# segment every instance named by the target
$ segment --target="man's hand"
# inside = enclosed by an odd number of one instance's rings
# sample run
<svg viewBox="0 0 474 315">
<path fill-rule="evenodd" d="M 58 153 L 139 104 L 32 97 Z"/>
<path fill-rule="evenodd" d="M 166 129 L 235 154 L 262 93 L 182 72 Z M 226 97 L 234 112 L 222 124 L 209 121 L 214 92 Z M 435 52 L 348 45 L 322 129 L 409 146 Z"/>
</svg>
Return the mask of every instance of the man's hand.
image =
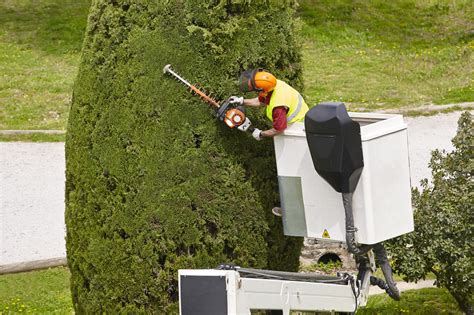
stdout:
<svg viewBox="0 0 474 315">
<path fill-rule="evenodd" d="M 256 127 L 252 133 L 253 138 L 257 140 L 258 141 L 262 140 L 263 139 L 261 133 L 263 132 L 259 129 L 257 128 Z"/>
<path fill-rule="evenodd" d="M 232 104 L 242 105 L 244 100 L 244 98 L 242 97 L 235 96 L 231 96 L 230 98 L 229 96 L 228 102 Z"/>
</svg>

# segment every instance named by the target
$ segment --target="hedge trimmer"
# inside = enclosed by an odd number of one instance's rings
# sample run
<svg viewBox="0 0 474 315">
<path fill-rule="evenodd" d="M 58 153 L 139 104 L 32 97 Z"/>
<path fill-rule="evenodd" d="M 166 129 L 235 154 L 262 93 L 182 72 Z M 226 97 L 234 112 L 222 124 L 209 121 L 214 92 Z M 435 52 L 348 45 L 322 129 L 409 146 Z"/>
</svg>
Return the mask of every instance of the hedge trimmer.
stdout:
<svg viewBox="0 0 474 315">
<path fill-rule="evenodd" d="M 191 84 L 172 69 L 170 63 L 163 68 L 163 74 L 169 74 L 185 85 L 190 88 L 191 92 L 198 96 L 205 102 L 211 105 L 215 110 L 215 114 L 218 119 L 226 124 L 230 128 L 236 128 L 242 131 L 246 131 L 250 128 L 251 122 L 245 115 L 245 111 L 243 106 L 236 106 L 236 103 L 232 102 L 231 98 L 219 104 L 219 102 L 209 96 L 194 85 Z"/>
</svg>

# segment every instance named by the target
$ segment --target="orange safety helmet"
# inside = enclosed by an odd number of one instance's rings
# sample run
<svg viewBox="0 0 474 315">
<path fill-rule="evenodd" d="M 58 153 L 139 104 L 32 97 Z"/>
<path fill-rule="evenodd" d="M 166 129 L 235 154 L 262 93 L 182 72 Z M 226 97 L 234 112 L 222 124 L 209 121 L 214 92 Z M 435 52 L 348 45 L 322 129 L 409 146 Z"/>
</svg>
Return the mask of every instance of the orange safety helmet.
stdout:
<svg viewBox="0 0 474 315">
<path fill-rule="evenodd" d="M 239 82 L 240 90 L 243 92 L 247 92 L 256 91 L 260 93 L 266 94 L 274 89 L 276 85 L 277 81 L 275 77 L 270 73 L 263 69 L 259 68 L 257 69 L 249 70 L 244 72 L 240 75 Z"/>
</svg>

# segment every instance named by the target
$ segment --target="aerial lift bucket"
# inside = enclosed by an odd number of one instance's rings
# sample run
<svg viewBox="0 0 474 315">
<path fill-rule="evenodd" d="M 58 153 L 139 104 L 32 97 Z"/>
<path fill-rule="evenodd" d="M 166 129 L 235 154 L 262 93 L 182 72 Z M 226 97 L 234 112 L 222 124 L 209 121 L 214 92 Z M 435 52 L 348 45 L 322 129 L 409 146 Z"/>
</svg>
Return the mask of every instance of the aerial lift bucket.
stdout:
<svg viewBox="0 0 474 315">
<path fill-rule="evenodd" d="M 382 270 L 385 277 L 386 285 L 378 279 L 373 278 L 372 282 L 379 284 L 393 298 L 399 301 L 400 295 L 392 276 L 392 271 L 382 242 L 371 245 L 360 245 L 356 242 L 355 235 L 357 230 L 354 225 L 354 216 L 352 206 L 352 199 L 364 166 L 360 125 L 350 118 L 343 103 L 323 103 L 312 108 L 305 116 L 305 124 L 306 138 L 315 170 L 331 187 L 342 194 L 343 203 L 345 211 L 345 219 L 346 241 L 348 251 L 354 254 L 359 264 L 359 278 L 367 271 L 369 258 L 365 256 L 372 248 L 376 259 Z"/>
</svg>

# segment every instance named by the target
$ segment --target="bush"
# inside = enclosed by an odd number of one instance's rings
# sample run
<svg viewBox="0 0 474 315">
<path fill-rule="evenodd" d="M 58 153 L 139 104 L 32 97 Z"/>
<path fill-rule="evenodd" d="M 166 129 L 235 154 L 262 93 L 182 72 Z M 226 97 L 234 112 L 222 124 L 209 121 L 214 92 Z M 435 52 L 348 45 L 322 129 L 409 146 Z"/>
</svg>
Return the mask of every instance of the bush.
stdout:
<svg viewBox="0 0 474 315">
<path fill-rule="evenodd" d="M 436 275 L 436 282 L 438 286 L 447 288 L 456 300 L 463 311 L 469 314 L 473 314 L 474 270 L 473 248 L 474 242 L 474 214 L 473 203 L 474 197 L 473 176 L 473 126 L 472 117 L 469 112 L 464 112 L 459 120 L 457 134 L 452 141 L 455 149 L 452 153 L 441 152 L 437 150 L 433 152 L 430 165 L 434 182 L 430 185 L 426 179 L 422 182 L 423 191 L 414 190 L 413 195 L 415 226 L 414 232 L 394 240 L 390 246 L 395 271 L 402 273 L 407 280 L 414 281 L 424 278 L 430 271 Z"/>
<path fill-rule="evenodd" d="M 77 313 L 125 312 L 130 313 L 173 313 L 177 311 L 177 270 L 183 268 L 211 268 L 222 262 L 231 262 L 246 267 L 297 270 L 302 239 L 283 237 L 280 222 L 272 217 L 270 210 L 278 201 L 275 160 L 271 141 L 257 143 L 248 135 L 229 129 L 212 117 L 210 110 L 175 81 L 162 74 L 163 65 L 170 63 L 185 77 L 213 91 L 216 98 L 223 99 L 237 92 L 236 79 L 241 70 L 254 67 L 264 67 L 301 89 L 300 51 L 296 34 L 297 21 L 294 17 L 294 1 L 206 1 L 198 0 L 134 2 L 119 1 L 94 1 L 90 10 L 81 63 L 74 90 L 66 143 L 66 202 L 67 250 L 74 306 Z M 263 111 L 249 113 L 255 125 L 261 126 L 265 120 Z"/>
<path fill-rule="evenodd" d="M 309 265 L 300 265 L 300 271 L 302 272 L 317 273 L 330 274 L 334 274 L 340 270 L 342 269 L 343 265 L 341 261 L 331 261 L 327 263 L 320 262 L 316 263 L 313 263 Z"/>
</svg>

